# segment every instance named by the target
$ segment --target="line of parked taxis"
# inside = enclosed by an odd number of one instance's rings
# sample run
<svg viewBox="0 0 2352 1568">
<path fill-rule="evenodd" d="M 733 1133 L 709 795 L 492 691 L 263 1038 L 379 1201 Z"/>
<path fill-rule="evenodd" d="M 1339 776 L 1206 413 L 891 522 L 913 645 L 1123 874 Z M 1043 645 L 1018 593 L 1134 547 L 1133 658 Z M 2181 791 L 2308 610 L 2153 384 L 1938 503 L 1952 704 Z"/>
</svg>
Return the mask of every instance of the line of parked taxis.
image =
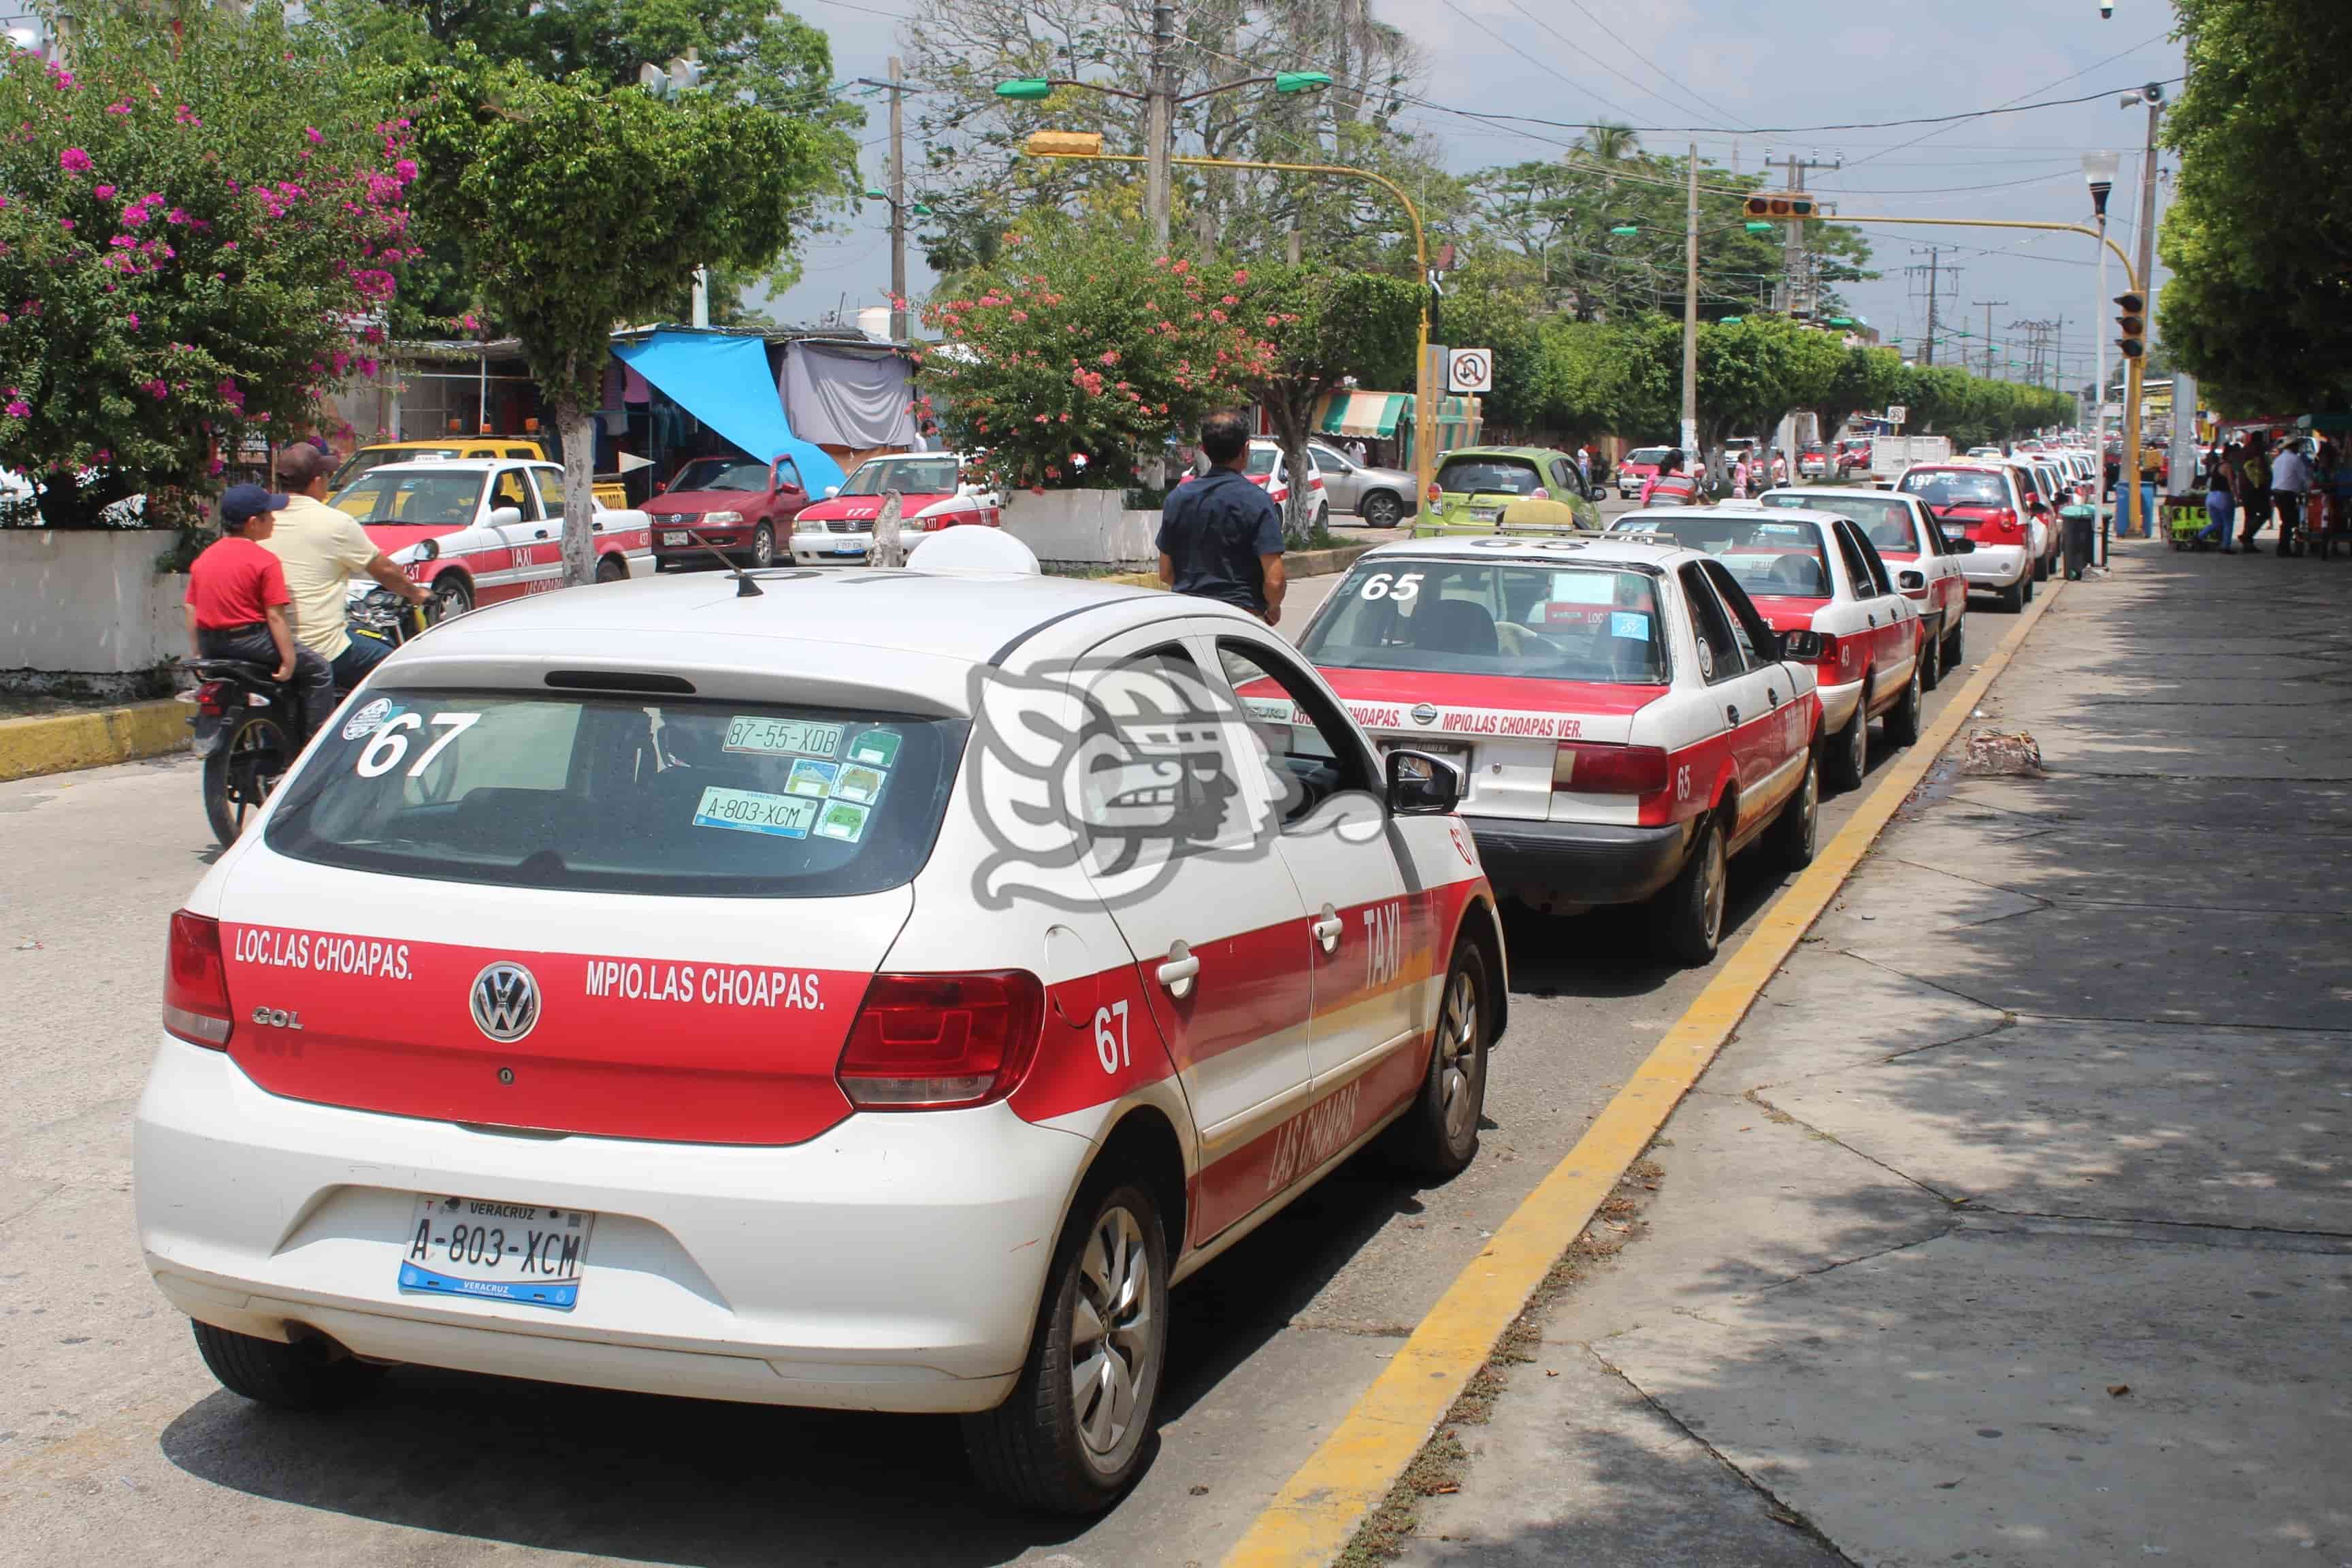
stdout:
<svg viewBox="0 0 2352 1568">
<path fill-rule="evenodd" d="M 1813 857 L 1822 781 L 1858 782 L 1874 720 L 1897 745 L 1916 736 L 1921 692 L 1960 658 L 1971 559 L 1914 490 L 1776 492 L 1749 506 L 1653 510 L 1617 530 L 1493 528 L 1385 544 L 1357 562 L 1291 647 L 1244 611 L 1208 601 L 1052 578 L 999 529 L 944 528 L 918 542 L 905 572 L 780 568 L 622 582 L 509 601 L 436 626 L 372 673 L 170 921 L 161 1038 L 136 1118 L 137 1213 L 146 1263 L 222 1384 L 259 1403 L 310 1410 L 350 1402 L 400 1363 L 722 1400 L 960 1415 L 978 1479 L 1023 1507 L 1084 1513 L 1115 1501 L 1145 1464 L 1168 1357 L 1168 1291 L 1367 1145 L 1441 1180 L 1475 1156 L 1488 1061 L 1511 1009 L 1503 908 L 1643 907 L 1664 956 L 1702 963 L 1721 940 L 1727 863 L 1749 848 L 1793 869 Z"/>
</svg>

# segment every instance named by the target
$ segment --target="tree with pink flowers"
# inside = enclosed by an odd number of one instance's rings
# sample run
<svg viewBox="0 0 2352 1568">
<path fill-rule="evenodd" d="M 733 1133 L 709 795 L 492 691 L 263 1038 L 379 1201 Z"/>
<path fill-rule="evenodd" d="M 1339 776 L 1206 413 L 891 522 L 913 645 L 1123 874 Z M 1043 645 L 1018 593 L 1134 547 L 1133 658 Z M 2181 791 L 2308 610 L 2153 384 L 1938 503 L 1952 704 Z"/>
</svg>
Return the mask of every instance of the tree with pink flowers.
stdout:
<svg viewBox="0 0 2352 1568">
<path fill-rule="evenodd" d="M 52 526 L 89 525 L 109 502 L 144 491 L 151 522 L 199 519 L 225 461 L 251 431 L 299 431 L 316 420 L 327 392 L 352 376 L 373 375 L 396 268 L 410 255 L 406 192 L 416 173 L 404 121 L 381 113 L 314 36 L 272 11 L 183 6 L 165 14 L 131 0 L 82 5 L 75 62 L 69 70 L 13 50 L 0 64 L 0 123 L 19 129 L 0 140 L 0 463 L 34 481 L 41 520 Z"/>
</svg>

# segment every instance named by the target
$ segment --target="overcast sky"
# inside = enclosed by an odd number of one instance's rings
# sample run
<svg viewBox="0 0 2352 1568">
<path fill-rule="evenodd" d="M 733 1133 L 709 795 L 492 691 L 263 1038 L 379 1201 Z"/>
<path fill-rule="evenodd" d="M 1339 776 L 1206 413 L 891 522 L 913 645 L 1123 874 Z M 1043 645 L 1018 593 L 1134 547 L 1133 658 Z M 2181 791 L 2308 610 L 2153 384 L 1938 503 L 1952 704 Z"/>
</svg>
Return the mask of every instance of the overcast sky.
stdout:
<svg viewBox="0 0 2352 1568">
<path fill-rule="evenodd" d="M 2117 107 L 2121 89 L 2180 75 L 2181 49 L 2167 37 L 2175 19 L 2167 0 L 2116 0 L 2116 16 L 2102 20 L 2095 0 L 1376 0 L 1377 14 L 1413 34 L 1426 55 L 1425 108 L 1406 117 L 1455 170 L 1559 155 L 1575 131 L 1474 120 L 1447 110 L 1502 111 L 1566 121 L 1614 119 L 1643 129 L 1646 148 L 1674 153 L 1696 140 L 1703 155 L 1753 172 L 1766 156 L 1844 160 L 1843 168 L 1809 171 L 1808 184 L 1850 214 L 2082 221 L 2090 212 L 2080 154 L 2102 147 L 2126 154 L 2111 211 L 2116 239 L 2132 253 L 2145 110 Z M 2011 321 L 2063 318 L 2071 381 L 2088 383 L 2094 309 L 2106 326 L 2089 238 L 1994 230 L 1878 226 L 1868 229 L 1884 279 L 1849 289 L 1855 308 L 1885 335 L 1914 342 L 1926 327 L 1925 277 L 1906 277 L 1916 247 L 1945 245 L 1939 319 L 1981 335 L 1989 300 L 1997 339 L 2009 342 Z M 845 230 L 811 245 L 804 282 L 776 304 L 780 320 L 809 322 L 887 298 L 887 209 L 875 203 Z M 803 16 L 832 35 L 837 77 L 882 76 L 917 0 L 793 0 Z M 2095 93 L 2091 102 L 1944 123 L 1852 130 L 1777 130 L 1958 114 Z M 877 103 L 864 138 L 866 174 L 878 184 L 887 167 L 886 121 Z M 929 281 L 914 256 L 914 288 Z"/>
</svg>

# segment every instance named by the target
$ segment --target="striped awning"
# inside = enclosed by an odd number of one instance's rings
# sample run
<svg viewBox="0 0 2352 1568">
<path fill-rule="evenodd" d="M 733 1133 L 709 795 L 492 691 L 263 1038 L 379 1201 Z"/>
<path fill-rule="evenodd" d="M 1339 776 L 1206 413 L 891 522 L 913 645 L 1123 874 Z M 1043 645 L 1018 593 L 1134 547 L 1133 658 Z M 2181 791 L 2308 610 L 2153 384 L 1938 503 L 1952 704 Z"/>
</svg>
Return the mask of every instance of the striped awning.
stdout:
<svg viewBox="0 0 2352 1568">
<path fill-rule="evenodd" d="M 1393 436 L 1412 401 L 1408 395 L 1375 392 L 1332 393 L 1326 397 L 1315 427 L 1322 434 L 1369 438 L 1387 438 Z"/>
</svg>

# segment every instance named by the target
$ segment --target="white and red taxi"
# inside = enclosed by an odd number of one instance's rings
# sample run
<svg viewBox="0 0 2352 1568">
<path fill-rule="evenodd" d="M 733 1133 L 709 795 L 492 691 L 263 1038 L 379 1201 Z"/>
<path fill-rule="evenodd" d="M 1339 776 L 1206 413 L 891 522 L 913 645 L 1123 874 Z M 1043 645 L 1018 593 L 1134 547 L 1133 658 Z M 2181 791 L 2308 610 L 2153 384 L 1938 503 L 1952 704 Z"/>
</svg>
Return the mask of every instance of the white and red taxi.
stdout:
<svg viewBox="0 0 2352 1568">
<path fill-rule="evenodd" d="M 147 1265 L 230 1390 L 281 1406 L 332 1404 L 399 1362 L 665 1394 L 851 1409 L 961 1413 L 981 1478 L 1031 1507 L 1105 1506 L 1136 1472 L 1164 1374 L 1169 1289 L 1381 1133 L 1431 1172 L 1454 1173 L 1475 1156 L 1487 1058 L 1507 1006 L 1502 932 L 1444 763 L 1376 751 L 1313 668 L 1252 616 L 1208 601 L 1003 572 L 929 572 L 924 557 L 974 553 L 960 529 L 924 542 L 908 571 L 677 575 L 533 599 L 437 626 L 376 668 L 171 921 L 162 1037 L 134 1125 L 138 1220 Z M 1295 722 L 1255 722 L 1234 692 L 1272 684 L 1296 703 Z"/>
<path fill-rule="evenodd" d="M 1738 582 L 1776 634 L 1808 629 L 1819 637 L 1814 663 L 1824 737 L 1822 763 L 1832 786 L 1843 789 L 1858 786 L 1867 768 L 1869 722 L 1883 716 L 1890 743 L 1907 746 L 1917 739 L 1927 643 L 1926 625 L 1857 524 L 1842 515 L 1743 504 L 1630 513 L 1621 526 L 1702 552 Z"/>
<path fill-rule="evenodd" d="M 373 467 L 330 498 L 330 503 L 358 520 L 373 542 L 412 578 L 431 587 L 445 616 L 562 587 L 563 474 L 559 464 L 511 459 L 426 459 Z M 597 581 L 610 582 L 651 570 L 650 521 L 643 510 L 599 508 L 593 514 Z M 352 583 L 352 597 L 362 596 L 373 584 L 362 579 Z"/>
<path fill-rule="evenodd" d="M 1965 658 L 1964 632 L 1969 586 L 1962 561 L 1975 547 L 1967 539 L 1948 537 L 1925 502 L 1915 495 L 1868 489 L 1811 488 L 1769 491 L 1759 500 L 1762 506 L 1831 513 L 1850 519 L 1895 577 L 1897 588 L 1918 607 L 1926 640 L 1934 646 L 1921 662 L 1922 689 L 1935 690 L 1944 674 L 1958 668 Z"/>
<path fill-rule="evenodd" d="M 1792 867 L 1811 860 L 1818 819 L 1815 745 L 1822 723 L 1812 664 L 1813 634 L 1776 634 L 1720 562 L 1669 544 L 1617 535 L 1604 538 L 1496 536 L 1387 544 L 1361 557 L 1303 632 L 1299 646 L 1381 744 L 1440 752 L 1461 765 L 1468 785 L 1461 806 L 1497 892 L 1556 912 L 1650 900 L 1659 944 L 1679 961 L 1705 963 L 1719 942 L 1728 858 L 1756 843 Z"/>
<path fill-rule="evenodd" d="M 1286 505 L 1290 487 L 1286 463 L 1278 442 L 1255 437 L 1250 442 L 1244 473 L 1279 506 Z M 1319 471 L 1310 471 L 1307 506 L 1309 532 L 1318 530 L 1328 523 L 1329 506 L 1325 481 Z M 1179 484 L 1189 483 L 1204 471 L 1197 467 L 1179 477 Z"/>
<path fill-rule="evenodd" d="M 838 490 L 802 509 L 794 519 L 789 545 L 793 560 L 803 565 L 866 561 L 872 548 L 874 525 L 889 490 L 901 492 L 902 537 L 909 549 L 927 534 L 959 525 L 1001 526 L 1001 500 L 996 493 L 966 479 L 971 460 L 954 453 L 908 453 L 870 458 L 849 475 Z"/>
<path fill-rule="evenodd" d="M 1918 497 L 1937 515 L 1947 532 L 1966 537 L 1974 547 L 1962 563 L 1970 591 L 1994 594 L 2002 610 L 2015 612 L 2032 597 L 2041 554 L 2047 547 L 2047 536 L 2030 502 L 2031 482 L 2024 471 L 1999 462 L 1954 462 L 1913 465 L 1894 483 L 1894 491 Z"/>
</svg>

